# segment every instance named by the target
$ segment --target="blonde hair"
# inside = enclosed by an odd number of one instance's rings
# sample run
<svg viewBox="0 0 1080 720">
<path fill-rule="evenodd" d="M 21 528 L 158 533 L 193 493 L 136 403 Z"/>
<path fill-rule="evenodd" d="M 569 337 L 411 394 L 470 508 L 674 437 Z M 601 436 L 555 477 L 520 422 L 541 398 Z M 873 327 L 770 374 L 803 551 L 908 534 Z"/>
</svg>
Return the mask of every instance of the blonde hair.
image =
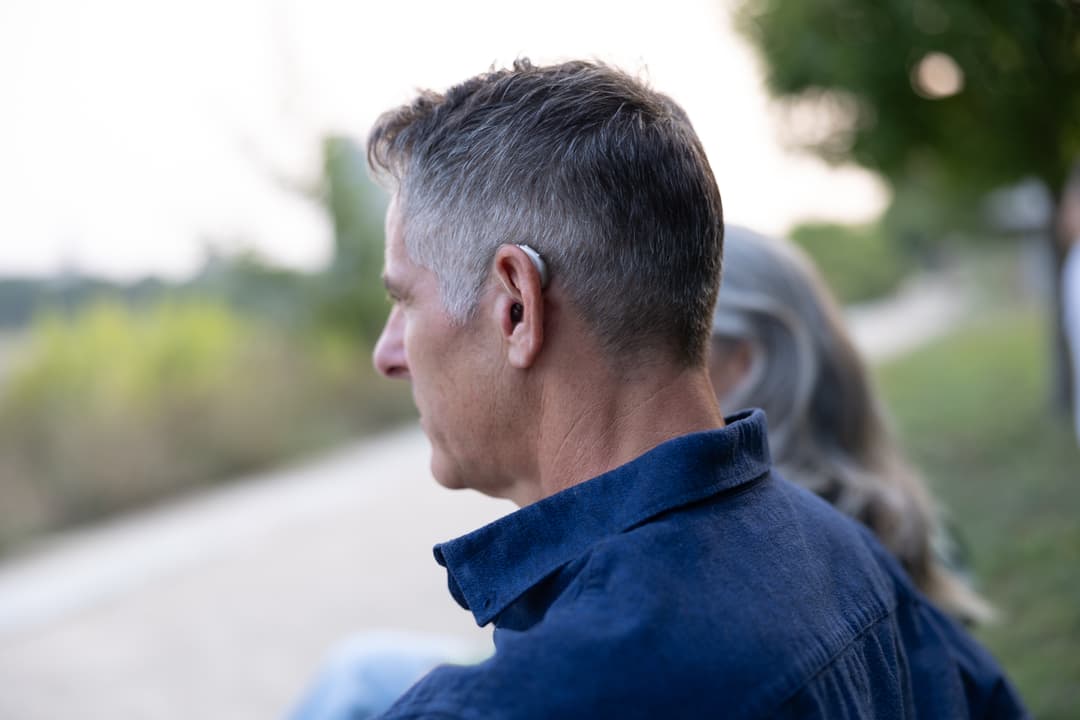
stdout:
<svg viewBox="0 0 1080 720">
<path fill-rule="evenodd" d="M 783 476 L 811 490 L 871 529 L 884 545 L 900 561 L 919 588 L 940 607 L 965 622 L 987 621 L 992 615 L 991 607 L 943 560 L 943 533 L 937 508 L 921 477 L 907 462 L 894 439 L 866 369 L 846 330 L 838 306 L 810 261 L 795 245 L 763 237 L 743 228 L 728 226 L 725 237 L 724 272 L 713 321 L 714 352 L 730 341 L 746 340 L 755 348 L 747 380 L 721 400 L 727 411 L 747 406 L 763 407 L 768 418 L 770 444 L 776 465 Z"/>
</svg>

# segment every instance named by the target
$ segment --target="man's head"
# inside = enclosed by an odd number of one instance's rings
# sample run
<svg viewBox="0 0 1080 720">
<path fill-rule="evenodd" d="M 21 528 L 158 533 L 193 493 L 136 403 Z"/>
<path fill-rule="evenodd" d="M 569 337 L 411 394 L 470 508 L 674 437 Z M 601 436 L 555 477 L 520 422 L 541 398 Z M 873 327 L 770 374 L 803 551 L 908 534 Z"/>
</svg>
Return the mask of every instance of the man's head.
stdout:
<svg viewBox="0 0 1080 720">
<path fill-rule="evenodd" d="M 722 218 L 720 196 L 700 142 L 679 105 L 613 68 L 581 61 L 540 68 L 519 60 L 512 68 L 477 76 L 441 94 L 425 92 L 410 104 L 385 113 L 369 135 L 368 158 L 376 172 L 392 180 L 402 216 L 405 245 L 413 261 L 436 272 L 447 309 L 458 322 L 466 321 L 474 312 L 498 246 L 521 242 L 535 248 L 548 264 L 553 278 L 615 360 L 660 351 L 687 365 L 701 363 L 706 349 L 721 260 Z"/>
<path fill-rule="evenodd" d="M 540 68 L 519 60 L 513 68 L 478 76 L 441 94 L 424 92 L 412 103 L 384 114 L 370 135 L 368 153 L 373 169 L 391 184 L 395 196 L 387 215 L 386 283 L 395 302 L 374 358 L 383 374 L 410 378 L 424 429 L 433 443 L 433 473 L 442 484 L 513 496 L 505 479 L 536 469 L 544 432 L 537 417 L 607 405 L 629 385 L 624 378 L 644 367 L 664 367 L 674 374 L 703 369 L 722 256 L 721 198 L 700 144 L 683 111 L 672 101 L 609 66 L 580 62 Z M 533 251 L 541 258 L 550 282 L 545 284 Z"/>
</svg>

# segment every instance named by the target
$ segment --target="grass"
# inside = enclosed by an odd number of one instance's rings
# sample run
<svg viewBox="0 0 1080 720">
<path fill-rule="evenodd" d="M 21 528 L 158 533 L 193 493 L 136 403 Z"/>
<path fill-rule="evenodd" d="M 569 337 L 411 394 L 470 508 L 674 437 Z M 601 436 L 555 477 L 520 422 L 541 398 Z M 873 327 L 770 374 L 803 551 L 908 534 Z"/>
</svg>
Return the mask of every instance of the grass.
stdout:
<svg viewBox="0 0 1080 720">
<path fill-rule="evenodd" d="M 16 362 L 20 351 L 24 349 L 26 344 L 26 340 L 25 333 L 21 333 L 0 331 L 0 388 L 3 385 L 4 379 Z"/>
<path fill-rule="evenodd" d="M 1080 543 L 1080 455 L 1067 418 L 1047 412 L 1047 324 L 1033 308 L 1012 305 L 983 315 L 951 336 L 879 369 L 879 379 L 906 447 L 927 476 L 971 552 L 972 567 L 981 589 L 1000 611 L 1000 620 L 976 632 L 1003 665 L 1037 718 L 1074 718 L 1080 703 L 1080 568 L 1076 565 Z"/>
</svg>

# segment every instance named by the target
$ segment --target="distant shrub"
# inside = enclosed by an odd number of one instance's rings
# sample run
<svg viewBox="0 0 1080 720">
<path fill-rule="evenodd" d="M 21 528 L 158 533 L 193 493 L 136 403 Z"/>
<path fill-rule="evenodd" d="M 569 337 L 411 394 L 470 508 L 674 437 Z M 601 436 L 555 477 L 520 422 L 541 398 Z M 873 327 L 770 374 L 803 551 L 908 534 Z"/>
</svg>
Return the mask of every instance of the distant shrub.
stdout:
<svg viewBox="0 0 1080 720">
<path fill-rule="evenodd" d="M 301 273 L 272 265 L 253 252 L 211 253 L 198 276 L 175 286 L 149 280 L 124 286 L 86 277 L 70 282 L 0 280 L 0 328 L 20 328 L 18 353 L 0 344 L 0 546 L 33 533 L 69 525 L 154 501 L 167 495 L 257 470 L 413 415 L 407 384 L 380 379 L 371 367 L 370 350 L 390 309 L 380 277 L 383 255 L 382 229 L 386 195 L 369 181 L 363 147 L 349 138 L 327 137 L 323 145 L 323 178 L 314 197 L 324 205 L 334 229 L 333 263 L 321 273 Z M 62 308 L 64 312 L 37 318 L 27 346 L 20 337 L 25 321 L 44 307 Z"/>
<path fill-rule="evenodd" d="M 826 223 L 809 223 L 798 226 L 791 234 L 792 240 L 801 246 L 817 263 L 829 285 L 843 303 L 854 303 L 879 297 L 894 291 L 904 277 L 912 268 L 912 260 L 894 244 L 878 225 L 855 226 Z"/>
<path fill-rule="evenodd" d="M 40 319 L 32 329 L 29 346 L 0 389 L 0 544 L 35 531 L 69 525 L 149 502 L 169 494 L 265 467 L 408 415 L 411 411 L 406 389 L 376 378 L 365 348 L 338 336 L 284 334 L 252 322 L 220 302 L 186 299 L 166 302 L 140 312 L 109 301 L 91 306 L 69 318 L 51 316 Z"/>
</svg>

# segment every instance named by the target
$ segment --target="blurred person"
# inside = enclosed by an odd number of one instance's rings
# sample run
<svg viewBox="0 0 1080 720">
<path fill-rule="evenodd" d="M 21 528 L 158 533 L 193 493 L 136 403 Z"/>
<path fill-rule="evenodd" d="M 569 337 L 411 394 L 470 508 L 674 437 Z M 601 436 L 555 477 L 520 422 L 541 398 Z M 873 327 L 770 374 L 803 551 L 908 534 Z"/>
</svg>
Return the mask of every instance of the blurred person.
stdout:
<svg viewBox="0 0 1080 720">
<path fill-rule="evenodd" d="M 521 509 L 466 536 L 435 546 L 436 560 L 447 569 L 450 595 L 481 624 L 494 623 L 495 654 L 474 666 L 439 666 L 410 688 L 384 717 L 792 717 L 827 716 L 1016 717 L 1024 710 L 995 662 L 960 627 L 925 601 L 871 533 L 771 470 L 764 415 L 759 409 L 721 418 L 706 362 L 720 267 L 723 229 L 719 192 L 701 146 L 684 112 L 671 100 L 608 66 L 580 61 L 540 68 L 519 60 L 512 68 L 477 76 L 441 94 L 430 92 L 380 118 L 369 140 L 369 160 L 394 191 L 387 217 L 385 281 L 394 304 L 374 354 L 383 375 L 409 380 L 432 451 L 432 472 L 440 484 L 512 499 Z"/>
<path fill-rule="evenodd" d="M 290 720 L 365 720 L 384 712 L 416 681 L 438 665 L 447 663 L 468 664 L 481 661 L 491 654 L 490 648 L 481 649 L 452 636 L 396 630 L 378 630 L 354 634 L 338 645 L 324 661 L 313 682 L 289 714 Z"/>
<path fill-rule="evenodd" d="M 1062 313 L 1063 327 L 1071 365 L 1073 422 L 1078 444 L 1080 446 L 1080 165 L 1073 172 L 1063 197 L 1061 230 L 1058 237 L 1065 243 L 1061 283 Z"/>
<path fill-rule="evenodd" d="M 810 259 L 792 243 L 758 235 L 745 228 L 729 225 L 725 235 L 724 272 L 712 325 L 711 378 L 722 410 L 727 413 L 747 407 L 763 408 L 769 423 L 768 436 L 774 465 L 784 477 L 812 491 L 869 528 L 904 567 L 921 591 L 948 613 L 968 624 L 990 619 L 991 609 L 949 565 L 949 541 L 941 526 L 932 497 L 920 477 L 908 463 L 890 432 L 867 370 L 846 329 L 840 308 Z"/>
</svg>

